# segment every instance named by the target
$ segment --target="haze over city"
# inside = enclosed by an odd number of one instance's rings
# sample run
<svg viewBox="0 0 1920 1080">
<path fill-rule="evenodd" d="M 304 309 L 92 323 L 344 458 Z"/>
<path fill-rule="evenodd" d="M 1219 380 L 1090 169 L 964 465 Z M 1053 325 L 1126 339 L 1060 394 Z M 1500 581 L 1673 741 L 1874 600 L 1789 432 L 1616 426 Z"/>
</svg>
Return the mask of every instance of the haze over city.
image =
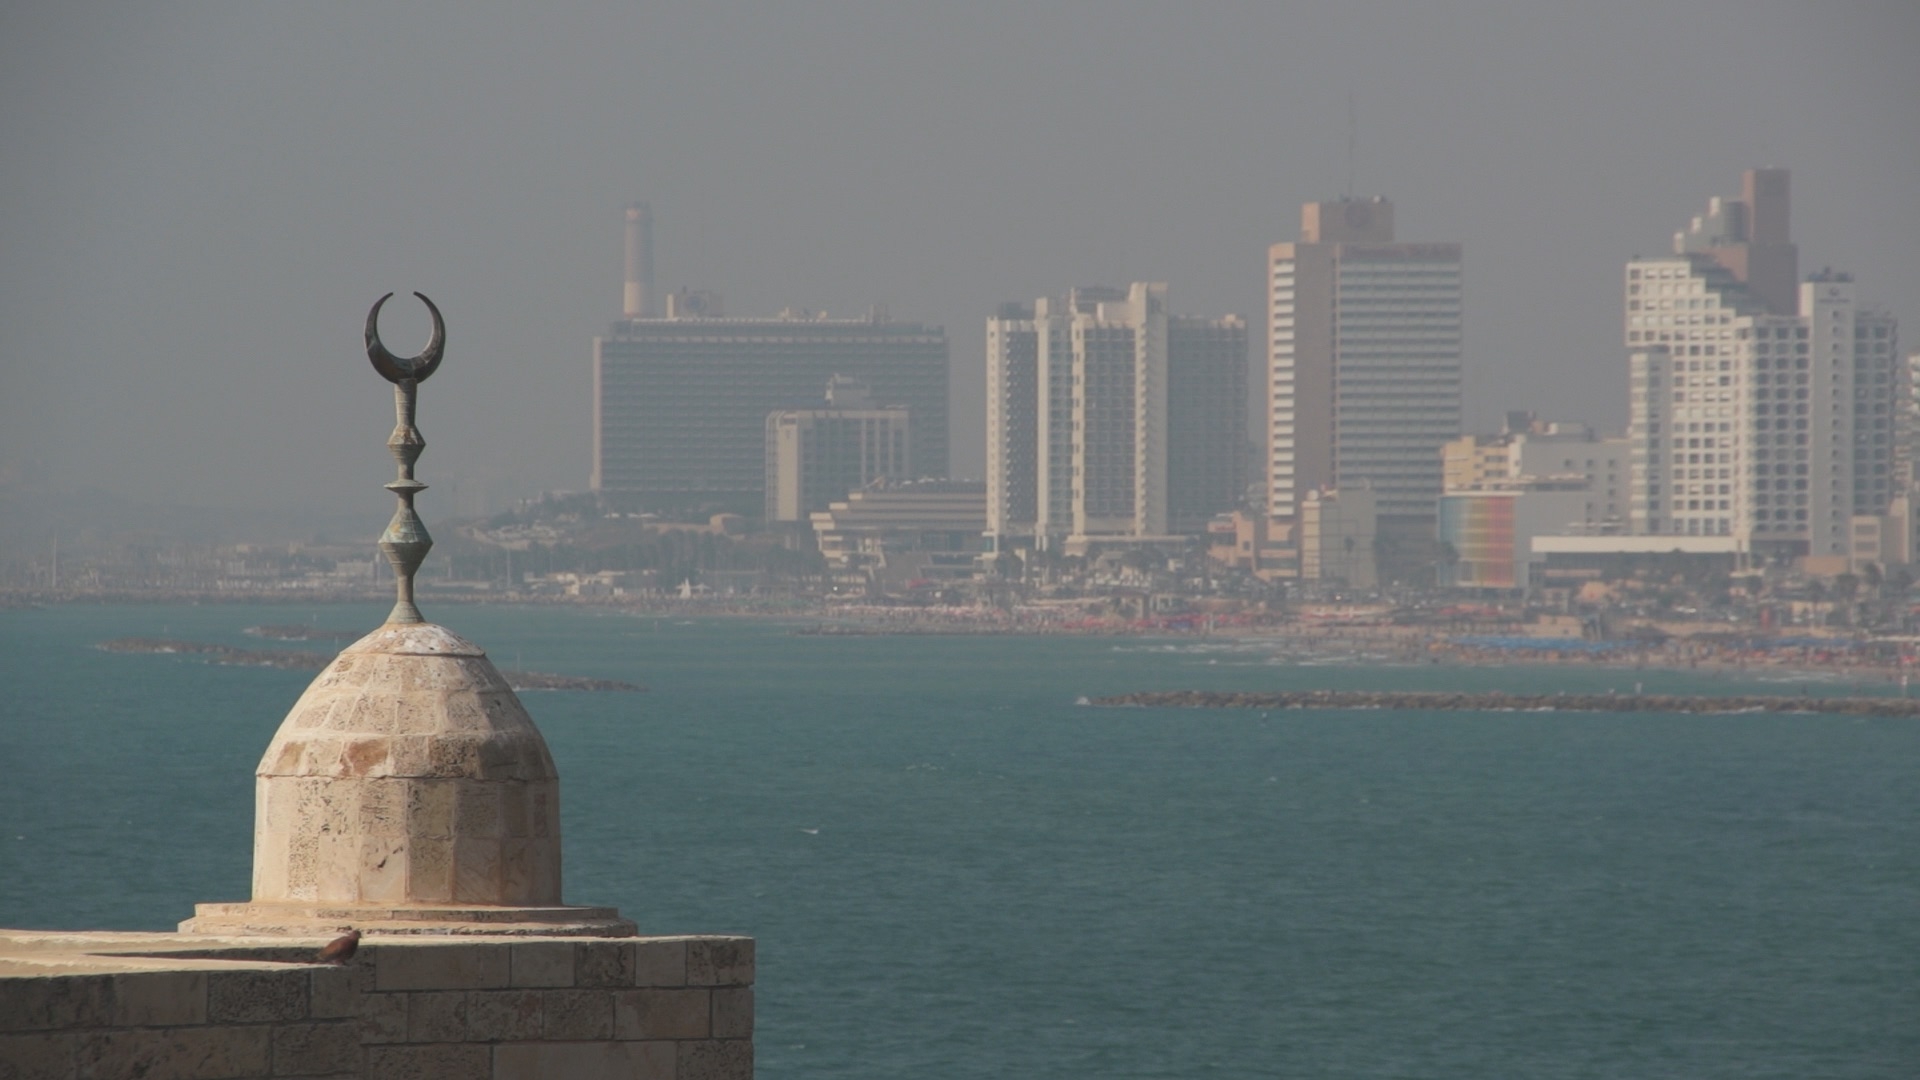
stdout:
<svg viewBox="0 0 1920 1080">
<path fill-rule="evenodd" d="M 1266 245 L 1296 236 L 1300 203 L 1349 193 L 1392 198 L 1402 237 L 1465 244 L 1466 429 L 1485 430 L 1519 407 L 1619 430 L 1627 417 L 1619 270 L 1630 255 L 1665 251 L 1673 231 L 1753 165 L 1791 168 L 1801 268 L 1852 272 L 1866 301 L 1920 319 L 1920 140 L 1913 137 L 1920 13 L 1907 5 L 1633 4 L 1577 11 L 1490 4 L 1275 9 L 1272 5 L 688 5 L 683 7 L 428 5 L 380 13 L 323 7 L 23 5 L 0 20 L 0 475 L 39 486 L 102 489 L 142 501 L 383 515 L 385 392 L 360 359 L 359 323 L 381 292 L 427 292 L 451 326 L 447 373 L 423 398 L 428 517 L 497 508 L 543 490 L 587 487 L 590 340 L 621 312 L 621 208 L 639 198 L 653 207 L 659 284 L 719 290 L 730 314 L 769 315 L 791 306 L 856 317 L 881 304 L 894 317 L 944 326 L 951 346 L 953 475 L 983 471 L 983 328 L 995 306 L 1080 284 L 1167 281 L 1175 313 L 1264 317 L 1259 277 Z M 425 341 L 424 311 L 389 304 L 383 332 L 398 351 Z"/>
</svg>

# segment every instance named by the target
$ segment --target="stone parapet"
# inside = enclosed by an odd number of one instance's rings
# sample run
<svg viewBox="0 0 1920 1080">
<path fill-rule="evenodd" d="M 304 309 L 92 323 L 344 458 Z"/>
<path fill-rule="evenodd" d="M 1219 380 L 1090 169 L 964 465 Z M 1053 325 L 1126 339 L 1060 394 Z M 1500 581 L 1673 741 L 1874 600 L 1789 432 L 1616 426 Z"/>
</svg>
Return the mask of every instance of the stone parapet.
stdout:
<svg viewBox="0 0 1920 1080">
<path fill-rule="evenodd" d="M 193 1080 L 242 1077 L 316 1077 L 337 1080 L 531 1080 L 548 1077 L 671 1080 L 746 1080 L 752 1076 L 754 942 L 744 937 L 705 936 L 584 939 L 544 937 L 368 938 L 344 967 L 308 963 L 325 939 L 0 931 L 0 1076 L 10 1078 Z"/>
<path fill-rule="evenodd" d="M 636 933 L 635 925 L 612 908 L 587 906 L 515 907 L 485 906 L 463 907 L 428 905 L 391 906 L 358 904 L 244 903 L 197 903 L 194 918 L 179 923 L 180 933 L 206 935 L 331 936 L 352 925 L 369 934 L 436 936 L 571 936 L 630 937 Z"/>
</svg>

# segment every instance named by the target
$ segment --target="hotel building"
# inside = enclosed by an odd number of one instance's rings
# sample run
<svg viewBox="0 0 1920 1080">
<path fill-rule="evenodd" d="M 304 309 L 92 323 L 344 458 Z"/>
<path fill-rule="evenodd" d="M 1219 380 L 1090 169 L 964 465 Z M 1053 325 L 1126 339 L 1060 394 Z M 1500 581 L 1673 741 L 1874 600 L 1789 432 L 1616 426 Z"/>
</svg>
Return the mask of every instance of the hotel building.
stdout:
<svg viewBox="0 0 1920 1080">
<path fill-rule="evenodd" d="M 1134 283 L 1129 289 L 1082 288 L 1029 304 L 1005 304 L 988 323 L 988 532 L 997 537 L 1031 537 L 1044 546 L 1056 539 L 1148 539 L 1202 533 L 1212 515 L 1231 509 L 1243 499 L 1247 344 L 1245 322 L 1234 316 L 1212 319 L 1168 315 L 1165 284 Z"/>
<path fill-rule="evenodd" d="M 1635 534 L 1726 537 L 1733 551 L 1759 557 L 1851 557 L 1855 516 L 1884 516 L 1895 497 L 1898 450 L 1905 435 L 1906 366 L 1897 359 L 1897 327 L 1891 316 L 1861 306 L 1851 277 L 1825 270 L 1801 282 L 1789 301 L 1777 279 L 1794 271 L 1795 255 L 1786 233 L 1788 191 L 1786 170 L 1749 170 L 1742 200 L 1713 200 L 1708 211 L 1675 237 L 1674 255 L 1630 260 L 1625 269 L 1625 340 L 1631 358 L 1631 529 Z"/>
<path fill-rule="evenodd" d="M 1391 202 L 1378 198 L 1308 203 L 1303 208 L 1300 240 L 1272 245 L 1267 258 L 1266 493 L 1269 514 L 1277 523 L 1292 522 L 1311 491 L 1368 485 L 1377 501 L 1382 532 L 1430 536 L 1442 485 L 1440 447 L 1460 434 L 1462 423 L 1462 313 L 1461 244 L 1395 242 Z"/>
</svg>

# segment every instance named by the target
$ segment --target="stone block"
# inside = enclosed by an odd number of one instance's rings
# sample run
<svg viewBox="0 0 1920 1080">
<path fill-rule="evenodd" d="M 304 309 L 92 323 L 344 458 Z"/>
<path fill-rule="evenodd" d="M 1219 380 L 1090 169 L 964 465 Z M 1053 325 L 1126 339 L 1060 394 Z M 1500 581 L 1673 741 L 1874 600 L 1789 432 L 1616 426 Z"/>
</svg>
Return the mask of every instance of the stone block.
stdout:
<svg viewBox="0 0 1920 1080">
<path fill-rule="evenodd" d="M 672 1039 L 705 1039 L 711 1035 L 711 992 L 701 988 L 659 989 L 639 989 L 617 992 L 615 1000 L 615 1037 L 625 1040 Z"/>
<path fill-rule="evenodd" d="M 454 865 L 454 901 L 461 903 L 499 903 L 504 901 L 501 842 L 496 838 L 460 836 L 453 841 Z"/>
<path fill-rule="evenodd" d="M 290 858 L 289 834 L 286 830 L 275 831 L 270 828 L 255 833 L 252 887 L 253 896 L 265 899 L 287 897 L 289 887 L 288 874 Z"/>
<path fill-rule="evenodd" d="M 604 1040 L 612 1038 L 613 1022 L 613 992 L 606 990 L 561 989 L 543 991 L 543 1038 L 550 1040 Z"/>
<path fill-rule="evenodd" d="M 467 1041 L 488 1042 L 539 1040 L 543 1033 L 543 997 L 539 990 L 469 991 L 466 1007 Z"/>
<path fill-rule="evenodd" d="M 467 991 L 449 991 L 415 992 L 408 995 L 407 1043 L 460 1042 L 468 1040 L 467 1009 Z"/>
<path fill-rule="evenodd" d="M 750 987 L 725 987 L 712 990 L 712 1035 L 717 1038 L 750 1038 L 753 1032 L 754 1012 L 754 990 Z"/>
<path fill-rule="evenodd" d="M 514 838 L 526 838 L 529 834 L 529 795 L 525 785 L 516 783 L 501 784 L 501 805 L 505 835 Z"/>
<path fill-rule="evenodd" d="M 454 877 L 453 840 L 443 837 L 415 837 L 409 841 L 408 864 L 408 891 L 410 899 L 416 902 L 451 902 Z"/>
<path fill-rule="evenodd" d="M 381 736 L 362 736 L 346 740 L 342 748 L 341 756 L 345 774 L 351 777 L 363 777 L 388 772 L 389 760 L 388 738 Z"/>
<path fill-rule="evenodd" d="M 216 971 L 207 973 L 207 1020 L 212 1023 L 256 1023 L 307 1019 L 309 1012 L 309 972 L 301 967 L 280 971 Z"/>
<path fill-rule="evenodd" d="M 145 1080 L 192 1080 L 265 1076 L 270 1068 L 270 1028 L 262 1025 L 238 1027 L 205 1026 L 177 1028 L 108 1030 L 84 1033 L 78 1039 L 75 1076 L 80 1080 L 124 1080 L 135 1077 Z"/>
<path fill-rule="evenodd" d="M 311 901 L 318 899 L 319 843 L 318 836 L 296 831 L 289 832 L 286 878 L 286 899 Z"/>
<path fill-rule="evenodd" d="M 484 1080 L 492 1075 L 492 1057 L 490 1048 L 484 1044 L 461 1043 L 371 1047 L 367 1049 L 366 1080 Z"/>
<path fill-rule="evenodd" d="M 320 899 L 328 901 L 353 902 L 360 899 L 359 886 L 361 851 L 360 837 L 352 835 L 328 833 L 319 837 L 316 849 L 318 861 L 316 873 L 316 885 Z M 345 793 L 337 793 L 334 798 L 342 798 Z"/>
<path fill-rule="evenodd" d="M 24 1034 L 0 1035 L 0 1078 L 7 1080 L 74 1080 L 76 1073 L 75 1050 L 78 1036 L 64 1033 L 31 1033 Z"/>
<path fill-rule="evenodd" d="M 437 731 L 441 728 L 441 718 L 431 696 L 408 695 L 394 699 L 392 715 L 393 731 L 402 734 L 424 734 Z"/>
<path fill-rule="evenodd" d="M 276 1026 L 270 1039 L 273 1076 L 322 1076 L 358 1070 L 361 1059 L 361 1047 L 356 1026 L 348 1021 Z"/>
<path fill-rule="evenodd" d="M 677 1055 L 675 1080 L 753 1080 L 753 1043 L 749 1040 L 728 1040 L 687 1041 L 676 1043 Z"/>
<path fill-rule="evenodd" d="M 344 834 L 357 816 L 357 784 L 337 784 L 327 777 L 303 777 L 300 782 L 298 801 L 295 810 L 295 832 L 306 835 L 331 836 Z"/>
<path fill-rule="evenodd" d="M 510 946 L 511 958 L 511 985 L 517 987 L 572 987 L 575 983 L 574 965 L 575 961 L 574 942 L 532 942 Z"/>
<path fill-rule="evenodd" d="M 207 973 L 203 971 L 139 971 L 112 975 L 113 1027 L 147 1027 L 204 1024 L 208 1019 Z"/>
<path fill-rule="evenodd" d="M 472 942 L 421 944 L 384 942 L 376 947 L 376 989 L 382 990 L 505 989 L 509 984 L 510 958 L 509 945 L 492 942 Z"/>
<path fill-rule="evenodd" d="M 405 780 L 381 778 L 368 781 L 363 785 L 358 806 L 358 830 L 363 836 L 382 837 L 400 837 L 406 834 L 408 799 L 408 786 Z"/>
<path fill-rule="evenodd" d="M 535 783 L 528 785 L 528 828 L 530 837 L 537 839 L 557 836 L 559 815 L 557 783 Z"/>
<path fill-rule="evenodd" d="M 364 902 L 379 903 L 404 903 L 407 899 L 407 883 L 409 879 L 410 861 L 408 857 L 408 842 L 399 836 L 362 836 L 357 839 L 359 847 L 358 861 L 360 865 L 358 888 L 359 899 Z"/>
<path fill-rule="evenodd" d="M 502 840 L 502 898 L 506 903 L 533 905 L 558 902 L 559 891 L 541 892 L 546 877 L 541 870 L 544 857 L 542 846 L 551 842 L 520 839 Z"/>
<path fill-rule="evenodd" d="M 754 980 L 754 940 L 742 937 L 691 938 L 688 942 L 687 984 L 699 986 L 751 985 Z"/>
<path fill-rule="evenodd" d="M 415 837 L 452 837 L 456 797 L 455 784 L 431 779 L 414 779 L 408 783 L 407 830 L 409 835 Z"/>
<path fill-rule="evenodd" d="M 363 1007 L 361 979 L 371 975 L 370 969 L 363 965 L 317 967 L 309 970 L 309 1016 L 316 1020 L 351 1018 L 359 1016 Z"/>
<path fill-rule="evenodd" d="M 389 748 L 392 774 L 397 777 L 420 778 L 431 776 L 429 747 L 430 737 L 425 735 L 397 735 L 390 741 Z"/>
<path fill-rule="evenodd" d="M 581 941 L 575 944 L 575 985 L 582 987 L 629 987 L 634 985 L 635 959 L 632 942 L 623 940 Z"/>
<path fill-rule="evenodd" d="M 633 944 L 636 960 L 634 985 L 646 987 L 675 987 L 687 985 L 687 941 L 683 939 L 642 939 Z"/>
<path fill-rule="evenodd" d="M 504 834 L 501 812 L 501 784 L 462 782 L 457 789 L 455 814 L 457 833 L 465 837 L 501 838 Z"/>
<path fill-rule="evenodd" d="M 16 977 L 0 979 L 0 1031 L 44 1031 L 107 1025 L 111 1015 L 111 982 L 108 976 L 47 976 L 43 977 Z"/>
<path fill-rule="evenodd" d="M 669 1042 L 547 1042 L 539 1043 L 505 1044 L 494 1047 L 492 1080 L 550 1080 L 563 1077 L 569 1080 L 676 1080 L 676 1045 Z"/>
<path fill-rule="evenodd" d="M 407 1042 L 408 1012 L 407 993 L 377 993 L 363 994 L 359 1018 L 360 1041 L 367 1045 L 401 1043 Z"/>
<path fill-rule="evenodd" d="M 486 776 L 482 758 L 481 737 L 467 733 L 448 733 L 438 734 L 429 741 L 429 764 L 432 776 L 451 778 Z"/>
<path fill-rule="evenodd" d="M 362 734 L 396 734 L 403 733 L 396 720 L 396 711 L 391 698 L 376 695 L 363 697 L 357 696 L 339 702 L 329 720 L 327 727 Z"/>
</svg>

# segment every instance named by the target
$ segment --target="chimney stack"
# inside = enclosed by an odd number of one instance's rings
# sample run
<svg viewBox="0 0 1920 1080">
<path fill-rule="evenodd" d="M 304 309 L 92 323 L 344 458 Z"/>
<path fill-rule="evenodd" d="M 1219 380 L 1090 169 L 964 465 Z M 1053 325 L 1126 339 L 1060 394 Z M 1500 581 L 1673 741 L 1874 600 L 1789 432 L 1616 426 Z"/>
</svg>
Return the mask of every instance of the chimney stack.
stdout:
<svg viewBox="0 0 1920 1080">
<path fill-rule="evenodd" d="M 624 314 L 625 318 L 645 318 L 653 316 L 653 274 L 652 219 L 649 205 L 643 201 L 629 204 L 626 213 Z"/>
</svg>

